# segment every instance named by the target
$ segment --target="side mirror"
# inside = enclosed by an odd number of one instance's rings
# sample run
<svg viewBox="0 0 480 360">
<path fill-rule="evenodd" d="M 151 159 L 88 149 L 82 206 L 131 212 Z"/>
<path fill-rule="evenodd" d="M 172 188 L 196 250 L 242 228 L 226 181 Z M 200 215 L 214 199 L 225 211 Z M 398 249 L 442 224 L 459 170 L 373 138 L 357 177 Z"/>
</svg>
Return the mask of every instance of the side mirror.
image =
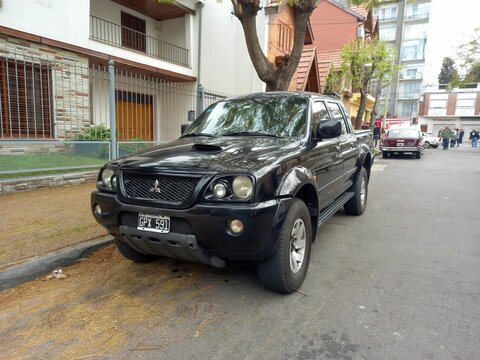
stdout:
<svg viewBox="0 0 480 360">
<path fill-rule="evenodd" d="M 342 125 L 340 121 L 339 120 L 335 120 L 331 119 L 333 120 L 320 121 L 318 124 L 317 131 L 317 137 L 319 140 L 339 137 L 342 133 Z"/>
</svg>

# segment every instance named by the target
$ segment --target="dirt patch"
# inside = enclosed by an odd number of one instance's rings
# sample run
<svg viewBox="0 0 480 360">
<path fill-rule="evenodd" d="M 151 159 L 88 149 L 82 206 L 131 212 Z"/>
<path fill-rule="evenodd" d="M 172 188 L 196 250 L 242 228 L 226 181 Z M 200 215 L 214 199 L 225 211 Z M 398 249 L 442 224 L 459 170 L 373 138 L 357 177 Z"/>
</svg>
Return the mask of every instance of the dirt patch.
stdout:
<svg viewBox="0 0 480 360">
<path fill-rule="evenodd" d="M 103 236 L 107 233 L 93 218 L 90 208 L 90 193 L 95 190 L 95 183 L 87 183 L 79 185 L 50 189 L 45 189 L 0 196 L 0 267 L 20 261 L 31 257 L 45 254 L 75 244 Z"/>
</svg>

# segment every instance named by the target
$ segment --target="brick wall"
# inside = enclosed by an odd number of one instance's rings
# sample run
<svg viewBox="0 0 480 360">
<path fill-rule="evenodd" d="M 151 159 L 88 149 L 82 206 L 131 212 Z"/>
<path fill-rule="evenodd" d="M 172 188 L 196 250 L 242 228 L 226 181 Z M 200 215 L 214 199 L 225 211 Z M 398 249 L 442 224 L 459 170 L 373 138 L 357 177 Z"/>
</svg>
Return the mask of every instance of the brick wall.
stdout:
<svg viewBox="0 0 480 360">
<path fill-rule="evenodd" d="M 89 79 L 88 58 L 82 55 L 48 46 L 35 43 L 0 34 L 0 57 L 14 60 L 18 63 L 35 64 L 41 64 L 48 67 L 51 81 L 50 90 L 52 94 L 51 114 L 55 129 L 55 138 L 61 140 L 70 140 L 86 126 L 90 125 L 89 88 Z"/>
</svg>

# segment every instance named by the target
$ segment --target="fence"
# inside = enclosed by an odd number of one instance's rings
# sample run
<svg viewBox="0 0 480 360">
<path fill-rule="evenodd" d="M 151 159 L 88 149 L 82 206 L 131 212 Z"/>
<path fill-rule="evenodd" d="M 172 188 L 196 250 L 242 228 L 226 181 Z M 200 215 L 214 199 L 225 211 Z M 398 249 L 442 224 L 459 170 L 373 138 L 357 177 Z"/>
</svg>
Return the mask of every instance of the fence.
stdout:
<svg viewBox="0 0 480 360">
<path fill-rule="evenodd" d="M 143 148 L 171 141 L 180 135 L 181 125 L 187 122 L 188 114 L 193 110 L 200 111 L 211 103 L 223 98 L 228 95 L 196 88 L 194 83 L 172 83 L 147 75 L 112 67 L 110 75 L 106 65 L 91 65 L 87 60 L 70 56 L 40 57 L 29 52 L 0 47 L 0 151 L 0 178 L 11 177 L 49 171 L 63 171 L 77 169 L 98 168 L 115 154 L 126 155 Z M 110 131 L 112 123 L 115 127 L 115 132 Z"/>
</svg>

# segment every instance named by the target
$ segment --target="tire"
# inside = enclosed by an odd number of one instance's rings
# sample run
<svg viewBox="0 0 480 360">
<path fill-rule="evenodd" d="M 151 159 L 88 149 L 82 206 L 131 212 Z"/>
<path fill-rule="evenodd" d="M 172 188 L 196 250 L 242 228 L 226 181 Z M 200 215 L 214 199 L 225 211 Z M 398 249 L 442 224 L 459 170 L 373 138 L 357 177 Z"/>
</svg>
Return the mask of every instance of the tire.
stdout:
<svg viewBox="0 0 480 360">
<path fill-rule="evenodd" d="M 368 176 L 365 168 L 362 167 L 358 176 L 350 191 L 354 191 L 354 196 L 347 201 L 344 206 L 345 212 L 350 215 L 355 215 L 357 216 L 363 214 L 367 204 L 368 192 Z"/>
<path fill-rule="evenodd" d="M 417 151 L 415 155 L 416 159 L 420 159 L 421 157 L 421 153 L 419 150 L 418 153 Z"/>
<path fill-rule="evenodd" d="M 388 154 L 389 155 L 387 151 L 382 151 L 382 157 L 384 158 L 388 158 Z"/>
<path fill-rule="evenodd" d="M 425 142 L 424 143 L 424 148 L 430 148 L 431 144 L 427 141 Z"/>
<path fill-rule="evenodd" d="M 145 263 L 154 261 L 159 259 L 159 256 L 148 254 L 141 253 L 137 251 L 130 246 L 126 243 L 122 241 L 115 239 L 114 238 L 114 242 L 117 248 L 122 255 L 126 258 L 132 261 L 139 263 Z"/>
<path fill-rule="evenodd" d="M 281 229 L 276 250 L 271 257 L 261 262 L 257 266 L 257 270 L 261 283 L 267 288 L 273 291 L 286 294 L 292 293 L 300 288 L 306 276 L 309 264 L 312 240 L 312 230 L 310 214 L 304 202 L 299 199 L 294 199 L 288 211 Z"/>
</svg>

